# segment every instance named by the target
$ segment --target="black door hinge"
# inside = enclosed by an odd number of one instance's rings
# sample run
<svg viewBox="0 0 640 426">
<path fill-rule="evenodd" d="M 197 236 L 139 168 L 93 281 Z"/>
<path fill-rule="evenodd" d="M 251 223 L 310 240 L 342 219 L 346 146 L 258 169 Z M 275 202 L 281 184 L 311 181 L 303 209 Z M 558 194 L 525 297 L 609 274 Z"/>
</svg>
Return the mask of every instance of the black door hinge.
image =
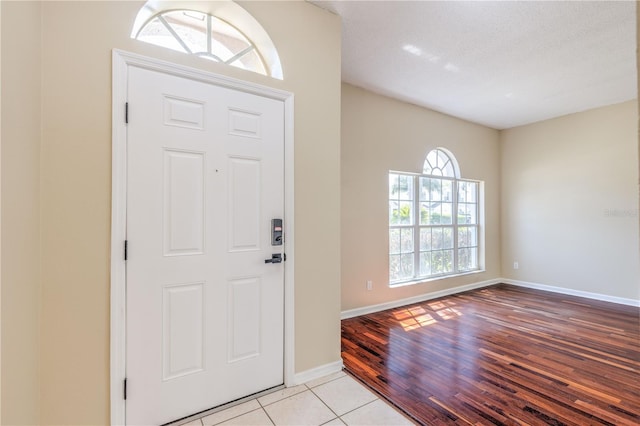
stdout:
<svg viewBox="0 0 640 426">
<path fill-rule="evenodd" d="M 128 258 L 128 240 L 125 240 L 124 243 L 124 260 L 126 261 Z"/>
<path fill-rule="evenodd" d="M 125 401 L 127 398 L 127 380 L 125 377 L 123 384 L 123 395 Z"/>
<path fill-rule="evenodd" d="M 125 123 L 128 124 L 128 117 L 129 113 L 128 115 L 129 109 L 128 102 L 126 102 L 125 105 Z"/>
</svg>

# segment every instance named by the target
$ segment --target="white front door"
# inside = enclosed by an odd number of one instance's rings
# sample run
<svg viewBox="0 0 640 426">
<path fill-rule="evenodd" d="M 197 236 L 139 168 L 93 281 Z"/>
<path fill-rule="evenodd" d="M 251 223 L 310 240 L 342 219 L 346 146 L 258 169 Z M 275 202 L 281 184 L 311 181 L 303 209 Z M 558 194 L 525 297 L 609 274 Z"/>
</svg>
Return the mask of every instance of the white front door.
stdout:
<svg viewBox="0 0 640 426">
<path fill-rule="evenodd" d="M 127 424 L 163 424 L 266 389 L 283 384 L 284 286 L 284 267 L 282 263 L 264 263 L 275 254 L 284 254 L 283 245 L 272 245 L 271 230 L 272 219 L 284 219 L 284 105 L 281 101 L 141 68 L 130 67 L 128 77 L 127 184 L 126 347 L 127 392 L 126 417 Z"/>
</svg>

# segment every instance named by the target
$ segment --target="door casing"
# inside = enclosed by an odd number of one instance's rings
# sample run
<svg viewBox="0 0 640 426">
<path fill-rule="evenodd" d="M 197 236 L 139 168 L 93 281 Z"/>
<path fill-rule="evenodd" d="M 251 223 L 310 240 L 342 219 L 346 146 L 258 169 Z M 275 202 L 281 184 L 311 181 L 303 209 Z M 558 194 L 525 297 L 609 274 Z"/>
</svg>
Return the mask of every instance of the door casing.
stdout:
<svg viewBox="0 0 640 426">
<path fill-rule="evenodd" d="M 285 214 L 284 229 L 286 240 L 287 260 L 284 266 L 284 386 L 292 386 L 295 372 L 294 362 L 294 208 L 294 97 L 292 93 L 164 61 L 114 49 L 112 53 L 112 198 L 111 226 L 110 357 L 110 401 L 111 425 L 121 425 L 126 423 L 126 402 L 124 398 L 124 386 L 126 375 L 126 263 L 124 259 L 124 243 L 126 239 L 127 143 L 127 129 L 125 119 L 125 106 L 128 95 L 128 67 L 139 67 L 265 97 L 283 101 L 284 105 L 284 178 Z"/>
</svg>

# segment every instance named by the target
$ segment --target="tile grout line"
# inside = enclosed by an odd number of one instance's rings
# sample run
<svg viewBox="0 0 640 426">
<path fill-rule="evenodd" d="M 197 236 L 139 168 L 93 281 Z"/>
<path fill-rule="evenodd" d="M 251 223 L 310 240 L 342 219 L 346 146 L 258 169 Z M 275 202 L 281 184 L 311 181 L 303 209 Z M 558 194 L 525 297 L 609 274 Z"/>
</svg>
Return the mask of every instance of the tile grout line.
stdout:
<svg viewBox="0 0 640 426">
<path fill-rule="evenodd" d="M 260 408 L 265 414 L 271 423 L 272 425 L 277 426 L 275 422 L 271 417 L 267 411 L 265 407 L 270 404 L 263 405 L 261 401 L 259 399 L 261 398 L 256 398 L 257 403 L 259 404 Z M 274 403 L 282 400 L 279 400 L 272 403 L 273 404 Z M 283 388 L 286 389 L 286 388 L 287 387 Z"/>
<path fill-rule="evenodd" d="M 328 420 L 326 423 L 330 421 L 335 420 L 337 417 L 339 420 L 340 416 L 330 407 L 329 407 L 327 403 L 310 388 L 308 388 L 310 392 L 324 404 L 335 416 L 335 418 Z"/>
<path fill-rule="evenodd" d="M 224 423 L 250 413 L 254 412 L 258 410 L 262 410 L 266 412 L 261 406 L 259 407 L 254 409 L 240 414 L 221 421 L 213 424 L 212 426 L 216 426 Z M 202 426 L 204 426 L 203 418 L 200 418 L 200 419 Z M 225 411 L 221 411 L 219 412 L 223 412 Z"/>
<path fill-rule="evenodd" d="M 259 403 L 261 405 L 261 409 L 265 414 L 273 426 L 277 426 L 275 422 L 271 417 L 264 407 Z"/>
<path fill-rule="evenodd" d="M 276 401 L 274 401 L 269 404 L 264 404 L 258 399 L 256 399 L 261 408 L 265 413 L 274 426 L 278 426 L 268 413 L 266 407 L 293 397 L 301 394 L 308 391 L 317 398 L 319 399 L 322 404 L 328 408 L 335 417 L 321 424 L 325 424 L 334 420 L 339 419 L 343 423 L 339 415 L 327 405 L 328 404 L 313 391 L 313 388 L 321 386 L 342 378 L 346 376 L 347 375 L 339 376 L 325 382 L 319 384 L 311 388 L 306 382 L 302 384 L 306 389 L 289 396 L 283 398 Z"/>
<path fill-rule="evenodd" d="M 266 407 L 294 397 L 308 391 L 322 402 L 322 404 L 328 408 L 335 416 L 335 417 L 322 424 L 330 422 L 337 419 L 344 423 L 341 416 L 336 413 L 320 396 L 313 391 L 313 389 L 350 376 L 342 371 L 343 375 L 331 379 L 311 387 L 306 383 L 301 384 L 305 389 L 267 404 L 263 404 L 260 400 L 260 398 L 255 398 L 255 400 L 258 404 L 258 408 L 253 409 L 241 414 L 229 418 L 213 424 L 212 426 L 216 426 L 232 420 L 244 415 L 254 412 L 258 410 L 262 410 L 269 420 L 274 426 L 278 426 L 268 413 Z M 370 404 L 379 399 L 376 395 L 376 399 L 353 409 L 343 414 L 345 415 Z M 204 426 L 204 418 L 208 416 L 204 416 L 197 419 L 200 423 L 201 426 Z M 366 385 L 362 387 L 366 389 Z"/>
<path fill-rule="evenodd" d="M 348 411 L 341 415 L 337 415 L 335 411 L 331 409 L 325 401 L 310 388 L 309 388 L 315 396 L 319 399 L 337 416 L 336 418 L 340 419 L 343 423 L 347 424 L 342 420 L 342 416 L 346 415 L 354 411 L 364 407 L 380 399 L 375 393 L 370 391 L 368 388 L 358 381 L 354 380 L 357 383 L 363 388 L 369 391 L 374 397 L 374 399 L 362 405 L 352 409 Z M 314 387 L 319 387 L 337 380 L 342 379 L 345 377 L 352 377 L 346 373 L 345 375 L 328 381 Z"/>
<path fill-rule="evenodd" d="M 355 411 L 365 407 L 376 402 L 381 399 L 376 396 L 374 400 L 368 402 L 360 406 L 346 412 L 341 416 L 338 417 L 341 419 L 342 422 L 342 417 Z M 346 424 L 347 423 L 343 421 L 343 423 L 344 423 Z"/>
<path fill-rule="evenodd" d="M 302 393 L 306 391 L 307 390 L 302 390 L 299 392 L 297 392 L 287 396 L 280 399 L 278 399 L 267 404 L 263 404 L 257 397 L 256 400 L 258 403 L 262 408 L 266 408 L 266 407 L 274 404 L 279 402 L 293 397 Z M 285 388 L 281 391 L 283 391 L 287 389 L 292 389 L 296 387 L 298 387 L 296 386 L 294 387 L 289 388 Z M 298 385 L 298 386 L 302 386 L 303 385 Z M 267 396 L 269 395 L 264 395 Z"/>
<path fill-rule="evenodd" d="M 336 419 L 340 417 L 317 395 L 313 392 L 311 388 L 305 384 L 303 384 L 307 390 L 303 390 L 294 394 L 278 400 L 264 406 L 259 400 L 258 402 L 261 408 L 265 413 L 274 426 L 278 426 L 268 413 L 265 407 L 278 403 L 302 394 L 308 391 L 313 395 L 320 400 L 320 402 L 326 406 L 336 417 L 335 417 L 327 421 L 331 421 Z M 328 423 L 326 422 L 321 424 Z"/>
</svg>

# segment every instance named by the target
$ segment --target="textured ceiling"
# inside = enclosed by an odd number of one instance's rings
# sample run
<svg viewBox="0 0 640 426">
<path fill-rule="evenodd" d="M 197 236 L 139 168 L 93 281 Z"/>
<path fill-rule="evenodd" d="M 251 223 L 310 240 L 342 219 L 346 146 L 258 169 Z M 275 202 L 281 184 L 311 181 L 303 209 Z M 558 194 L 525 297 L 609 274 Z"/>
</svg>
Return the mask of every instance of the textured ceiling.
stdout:
<svg viewBox="0 0 640 426">
<path fill-rule="evenodd" d="M 340 15 L 343 21 L 342 80 L 354 85 L 497 129 L 504 129 L 637 98 L 635 1 L 492 2 L 414 1 L 311 1 L 317 5 Z"/>
</svg>

